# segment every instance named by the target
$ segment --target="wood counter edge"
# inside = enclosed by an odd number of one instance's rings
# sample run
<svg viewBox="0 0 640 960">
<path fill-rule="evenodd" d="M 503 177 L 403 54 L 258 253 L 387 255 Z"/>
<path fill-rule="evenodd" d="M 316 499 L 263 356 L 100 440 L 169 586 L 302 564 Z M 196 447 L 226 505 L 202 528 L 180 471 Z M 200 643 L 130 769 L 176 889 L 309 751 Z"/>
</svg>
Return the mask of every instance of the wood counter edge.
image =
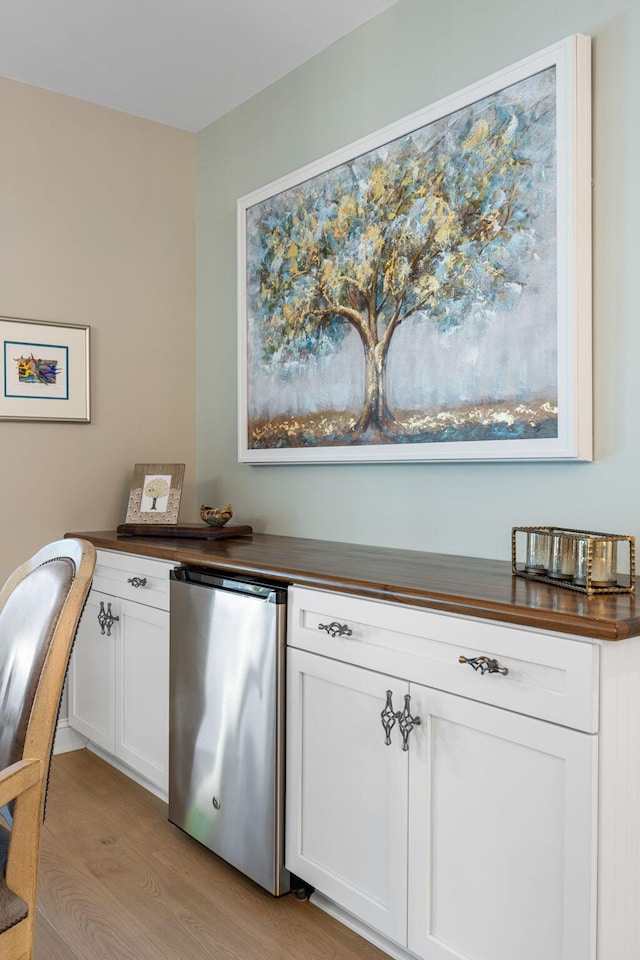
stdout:
<svg viewBox="0 0 640 960">
<path fill-rule="evenodd" d="M 616 641 L 640 635 L 640 615 L 617 619 L 554 611 L 515 603 L 506 603 L 488 598 L 464 596 L 453 592 L 429 589 L 419 590 L 372 581 L 368 583 L 345 576 L 335 576 L 298 570 L 293 566 L 260 563 L 200 554 L 189 556 L 189 540 L 177 540 L 168 545 L 153 541 L 143 541 L 136 537 L 120 537 L 109 531 L 84 533 L 72 532 L 64 533 L 65 538 L 79 538 L 89 540 L 96 548 L 139 555 L 176 563 L 191 563 L 216 569 L 258 576 L 283 583 L 350 594 L 376 600 L 395 602 L 463 616 L 472 617 L 599 640 Z M 241 539 L 251 542 L 250 536 Z"/>
</svg>

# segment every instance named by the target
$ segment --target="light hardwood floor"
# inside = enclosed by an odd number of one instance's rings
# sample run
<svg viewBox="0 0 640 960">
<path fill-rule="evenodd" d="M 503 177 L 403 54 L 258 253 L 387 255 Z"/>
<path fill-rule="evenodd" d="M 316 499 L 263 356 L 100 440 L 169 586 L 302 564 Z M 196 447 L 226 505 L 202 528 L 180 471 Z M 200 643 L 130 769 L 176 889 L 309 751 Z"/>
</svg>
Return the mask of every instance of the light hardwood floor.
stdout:
<svg viewBox="0 0 640 960">
<path fill-rule="evenodd" d="M 386 955 L 306 901 L 290 896 L 275 899 L 167 822 L 165 804 L 85 749 L 53 758 L 46 817 L 42 838 L 34 960 L 303 960 L 389 960 Z"/>
</svg>

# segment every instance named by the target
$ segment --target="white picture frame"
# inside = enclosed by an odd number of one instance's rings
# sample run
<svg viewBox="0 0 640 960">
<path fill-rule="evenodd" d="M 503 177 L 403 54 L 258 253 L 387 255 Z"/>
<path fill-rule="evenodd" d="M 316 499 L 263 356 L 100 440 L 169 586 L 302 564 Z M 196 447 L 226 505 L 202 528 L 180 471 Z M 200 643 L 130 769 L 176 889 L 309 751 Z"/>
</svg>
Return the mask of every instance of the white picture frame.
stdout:
<svg viewBox="0 0 640 960">
<path fill-rule="evenodd" d="M 251 464 L 444 461 L 592 460 L 591 337 L 591 157 L 590 38 L 577 34 L 237 200 L 238 204 L 238 459 Z M 449 194 L 472 176 L 483 148 L 494 171 L 505 170 L 503 191 L 520 189 L 508 166 L 521 163 L 523 187 L 517 221 L 493 193 L 470 190 L 481 212 L 470 222 L 468 248 L 478 251 L 463 261 L 464 235 L 452 247 L 450 276 L 445 275 L 445 241 L 421 239 L 431 273 L 416 271 L 417 282 L 431 284 L 427 308 L 406 317 L 402 345 L 384 359 L 398 397 L 405 389 L 404 409 L 381 427 L 380 404 L 364 430 L 373 380 L 360 369 L 372 366 L 358 346 L 368 334 L 347 318 L 349 308 L 362 317 L 368 288 L 358 292 L 353 264 L 363 262 L 341 245 L 340 230 L 353 241 L 356 217 L 370 226 L 372 241 L 384 245 L 388 276 L 393 251 L 388 232 L 392 203 L 373 211 L 373 173 L 380 177 L 404 156 L 405 165 L 422 162 L 433 177 L 447 167 L 460 170 Z M 441 375 L 441 401 L 419 406 L 416 433 L 408 435 L 409 384 L 416 384 L 428 364 Z M 503 254 L 510 271 L 517 251 L 518 282 L 505 272 L 501 291 L 490 286 L 502 268 L 497 240 L 490 256 L 478 240 L 490 231 L 491 202 L 496 204 L 495 225 L 504 248 L 518 233 L 518 242 Z M 525 131 L 499 167 L 498 124 L 511 108 L 511 125 Z M 417 177 L 414 184 L 427 183 L 427 202 L 444 210 L 443 189 Z M 396 253 L 407 260 L 414 236 L 404 224 Z M 435 132 L 452 140 L 449 156 L 434 155 Z M 535 197 L 544 195 L 547 233 L 539 241 L 540 209 Z M 480 278 L 460 307 L 467 270 Z M 352 221 L 326 213 L 329 195 L 336 211 L 353 209 Z M 452 222 L 464 223 L 464 211 L 449 197 Z M 481 300 L 486 288 L 496 301 L 483 312 Z M 384 332 L 393 322 L 392 313 L 374 324 Z M 379 276 L 374 289 L 379 300 L 388 295 Z M 518 392 L 540 401 L 538 408 L 518 400 Z M 535 353 L 536 377 L 522 371 Z M 511 296 L 517 307 L 505 318 L 504 300 Z M 505 335 L 491 327 L 491 316 L 500 318 Z M 436 333 L 425 331 L 435 313 L 439 318 Z M 496 375 L 495 397 L 484 386 Z M 539 317 L 546 354 L 537 341 Z M 465 379 L 447 382 L 446 369 Z M 537 163 L 517 154 L 526 147 Z M 449 299 L 434 292 L 438 281 Z M 544 273 L 538 265 L 541 252 L 546 257 Z M 543 404 L 545 376 L 550 401 Z M 512 317 L 523 325 L 513 333 Z M 481 359 L 472 369 L 474 349 Z M 358 395 L 366 398 L 360 414 Z"/>
<path fill-rule="evenodd" d="M 90 351 L 88 326 L 6 317 L 0 317 L 0 419 L 90 423 Z"/>
</svg>

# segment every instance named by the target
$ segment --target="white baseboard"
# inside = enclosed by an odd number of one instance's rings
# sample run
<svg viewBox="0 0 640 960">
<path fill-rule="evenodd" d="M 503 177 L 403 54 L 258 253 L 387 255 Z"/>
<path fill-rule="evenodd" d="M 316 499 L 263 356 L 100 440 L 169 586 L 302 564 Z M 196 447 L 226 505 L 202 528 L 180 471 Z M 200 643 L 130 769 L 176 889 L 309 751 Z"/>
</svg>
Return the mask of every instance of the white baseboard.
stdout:
<svg viewBox="0 0 640 960">
<path fill-rule="evenodd" d="M 80 734 L 68 724 L 69 722 L 67 718 L 59 720 L 54 741 L 53 754 L 60 754 L 84 748 L 87 744 L 87 738 Z"/>
<path fill-rule="evenodd" d="M 95 754 L 144 788 L 158 797 L 166 803 L 168 803 L 168 794 L 160 788 L 135 771 L 125 763 L 123 763 L 111 754 L 89 741 L 86 743 L 87 749 Z"/>
<path fill-rule="evenodd" d="M 70 726 L 67 718 L 59 720 L 54 741 L 53 755 L 60 754 L 86 748 L 114 767 L 144 788 L 168 804 L 168 794 L 109 753 L 94 744 Z"/>
<path fill-rule="evenodd" d="M 310 896 L 310 902 L 342 923 L 389 955 L 396 960 L 415 960 L 415 956 L 399 945 L 389 940 L 381 934 L 371 928 L 317 891 Z"/>
</svg>

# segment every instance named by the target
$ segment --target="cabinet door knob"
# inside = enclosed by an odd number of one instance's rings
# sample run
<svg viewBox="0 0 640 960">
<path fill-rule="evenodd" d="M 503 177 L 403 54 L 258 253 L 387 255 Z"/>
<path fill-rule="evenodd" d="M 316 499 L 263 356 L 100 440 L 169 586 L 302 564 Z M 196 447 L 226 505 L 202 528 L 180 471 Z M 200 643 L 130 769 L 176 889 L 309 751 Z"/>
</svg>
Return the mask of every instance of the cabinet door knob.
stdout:
<svg viewBox="0 0 640 960">
<path fill-rule="evenodd" d="M 347 624 L 340 624 L 335 621 L 329 624 L 318 624 L 318 630 L 325 630 L 331 637 L 346 636 L 352 636 L 352 631 Z"/>
<path fill-rule="evenodd" d="M 112 614 L 111 603 L 108 601 L 106 611 L 105 609 L 103 601 L 100 601 L 99 610 L 97 616 L 98 622 L 101 628 L 101 634 L 104 635 L 111 636 L 111 628 L 115 622 L 119 621 L 120 617 Z"/>
<path fill-rule="evenodd" d="M 408 739 L 413 727 L 421 725 L 422 721 L 420 717 L 412 717 L 410 710 L 410 704 L 411 696 L 408 694 L 404 696 L 404 707 L 402 712 L 397 712 L 399 727 L 403 740 L 402 751 L 408 751 Z"/>
<path fill-rule="evenodd" d="M 147 582 L 147 578 L 140 578 L 135 576 L 131 578 L 128 578 L 127 583 L 131 584 L 135 588 L 144 587 Z"/>
<path fill-rule="evenodd" d="M 392 690 L 386 690 L 386 700 L 385 705 L 380 715 L 383 728 L 385 732 L 385 745 L 391 745 L 391 732 L 400 714 L 399 712 L 394 712 L 392 701 Z"/>
<path fill-rule="evenodd" d="M 508 675 L 509 671 L 507 667 L 501 667 L 497 659 L 492 659 L 485 656 L 480 656 L 473 658 L 468 658 L 460 655 L 458 663 L 465 664 L 469 664 L 475 671 L 479 671 L 481 675 L 490 674 L 500 674 L 504 676 Z"/>
</svg>

